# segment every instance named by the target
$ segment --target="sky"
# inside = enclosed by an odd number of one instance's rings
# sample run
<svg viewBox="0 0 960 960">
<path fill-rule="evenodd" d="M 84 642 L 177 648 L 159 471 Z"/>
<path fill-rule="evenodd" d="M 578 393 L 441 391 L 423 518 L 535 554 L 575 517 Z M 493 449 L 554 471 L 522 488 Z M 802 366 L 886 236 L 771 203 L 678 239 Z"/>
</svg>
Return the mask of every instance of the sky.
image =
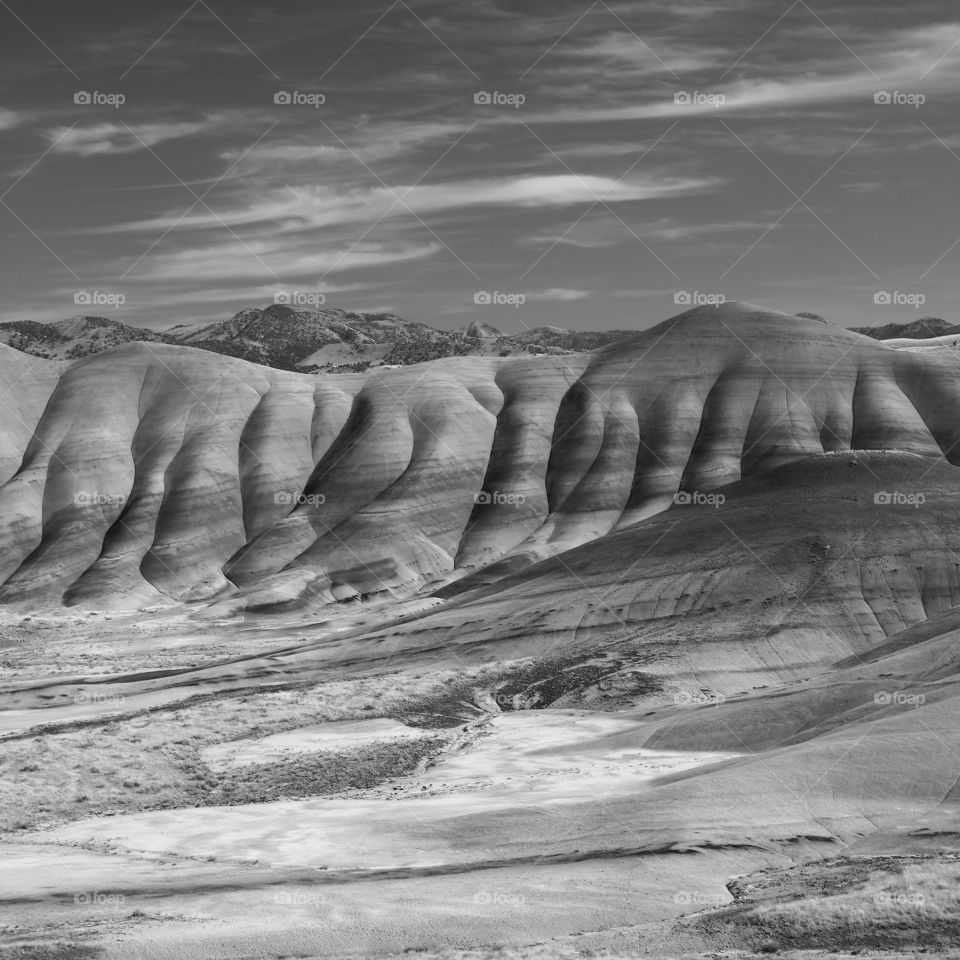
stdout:
<svg viewBox="0 0 960 960">
<path fill-rule="evenodd" d="M 93 313 L 151 329 L 227 318 L 242 309 L 276 302 L 390 312 L 450 330 L 478 320 L 512 333 L 545 324 L 584 330 L 643 329 L 700 302 L 740 299 L 790 313 L 811 311 L 844 326 L 888 323 L 932 315 L 960 323 L 957 288 L 960 236 L 960 9 L 945 1 L 854 3 L 829 0 L 545 0 L 327 0 L 130 2 L 0 0 L 0 320 L 52 321 Z"/>
</svg>

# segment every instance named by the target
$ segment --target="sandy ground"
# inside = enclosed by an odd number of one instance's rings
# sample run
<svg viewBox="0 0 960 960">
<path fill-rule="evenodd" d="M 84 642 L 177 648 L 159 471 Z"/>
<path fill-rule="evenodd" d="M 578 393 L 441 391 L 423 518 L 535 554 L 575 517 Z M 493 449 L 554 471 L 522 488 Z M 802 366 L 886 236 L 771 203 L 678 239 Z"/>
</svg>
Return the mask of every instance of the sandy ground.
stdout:
<svg viewBox="0 0 960 960">
<path fill-rule="evenodd" d="M 429 736 L 429 732 L 419 728 L 411 727 L 390 718 L 377 718 L 368 720 L 334 722 L 304 727 L 255 739 L 243 739 L 206 747 L 200 752 L 203 759 L 214 770 L 282 760 L 318 751 L 335 749 L 409 738 L 421 738 Z"/>
<path fill-rule="evenodd" d="M 240 945 L 251 955 L 342 955 L 345 950 L 380 953 L 493 941 L 516 944 L 677 917 L 694 904 L 728 902 L 724 881 L 733 873 L 784 860 L 757 852 L 720 853 L 706 864 L 660 853 L 647 856 L 557 848 L 532 857 L 498 847 L 496 830 L 485 845 L 481 837 L 450 837 L 451 824 L 466 813 L 508 823 L 516 809 L 537 810 L 548 826 L 550 807 L 614 793 L 636 792 L 662 775 L 723 759 L 720 755 L 603 748 L 604 738 L 631 731 L 636 720 L 579 711 L 489 715 L 457 732 L 446 753 L 427 770 L 360 795 L 220 808 L 184 809 L 89 819 L 32 834 L 6 846 L 0 882 L 0 917 L 22 942 L 33 936 L 90 935 L 108 956 L 164 957 L 173 956 L 235 957 Z M 375 720 L 312 726 L 259 740 L 221 745 L 213 756 L 242 765 L 289 750 L 418 734 L 394 721 Z"/>
<path fill-rule="evenodd" d="M 374 676 L 330 670 L 298 689 L 272 689 L 272 676 L 244 677 L 244 656 L 270 665 L 273 649 L 338 643 L 356 626 L 357 614 L 343 621 L 292 629 L 292 624 L 213 624 L 159 618 L 158 653 L 141 664 L 146 635 L 121 619 L 80 626 L 50 620 L 38 633 L 36 664 L 25 663 L 30 630 L 0 654 L 23 659 L 22 675 L 2 699 L 0 751 L 9 806 L 49 803 L 47 813 L 0 837 L 0 958 L 173 958 L 404 956 L 471 957 L 484 944 L 492 957 L 703 956 L 757 949 L 770 932 L 751 912 L 746 928 L 735 913 L 704 925 L 694 919 L 732 908 L 732 881 L 843 853 L 841 835 L 854 829 L 878 851 L 946 847 L 951 806 L 927 784 L 915 788 L 936 836 L 898 835 L 914 809 L 866 796 L 873 809 L 890 811 L 885 834 L 860 811 L 860 793 L 844 794 L 841 776 L 830 818 L 812 812 L 808 797 L 786 783 L 774 749 L 767 768 L 754 752 L 684 748 L 687 726 L 721 730 L 733 707 L 694 703 L 617 713 L 555 708 L 502 713 L 488 695 L 470 698 L 458 684 L 469 674 L 457 663 L 433 672 L 399 664 Z M 375 759 L 427 741 L 434 746 L 415 763 L 363 787 L 320 789 L 300 798 L 205 806 L 198 788 L 178 790 L 178 778 L 272 776 L 368 751 Z M 161 686 L 93 684 L 89 678 L 119 673 L 126 641 L 140 677 L 208 662 L 201 639 L 207 632 L 212 651 L 236 644 L 226 663 L 209 670 L 210 681 Z M 838 743 L 800 786 L 811 790 L 871 741 L 858 735 Z M 925 708 L 923 730 L 895 727 L 889 736 L 922 746 L 952 720 L 935 702 Z M 677 737 L 661 750 L 646 746 L 664 711 Z M 702 783 L 727 784 L 724 803 L 711 805 L 694 799 Z M 445 715 L 453 709 L 466 718 L 443 728 L 418 725 L 417 716 Z M 849 914 L 842 904 L 823 913 L 835 927 Z M 913 896 L 912 889 L 873 885 L 883 896 Z M 774 722 L 782 698 L 750 724 Z M 770 905 L 761 901 L 750 909 L 766 918 Z M 135 691 L 112 702 L 109 689 Z M 776 913 L 780 931 L 793 914 Z"/>
<path fill-rule="evenodd" d="M 669 921 L 689 911 L 689 901 L 729 902 L 723 883 L 730 873 L 749 872 L 771 860 L 734 853 L 719 855 L 699 868 L 679 857 L 564 864 L 536 864 L 430 877 L 407 875 L 342 883 L 318 883 L 315 877 L 262 871 L 257 865 L 240 868 L 209 864 L 203 877 L 168 865 L 154 866 L 152 874 L 114 854 L 112 883 L 102 884 L 104 866 L 92 864 L 75 891 L 67 891 L 58 904 L 49 898 L 30 905 L 19 900 L 14 916 L 22 940 L 40 932 L 76 934 L 83 924 L 96 934 L 92 939 L 112 957 L 343 956 L 349 954 L 399 954 L 406 950 L 496 943 L 519 945 L 606 929 Z M 647 937 L 648 949 L 658 945 L 652 930 Z M 141 887 L 130 884 L 136 870 Z"/>
<path fill-rule="evenodd" d="M 407 600 L 374 602 L 358 607 L 345 606 L 319 619 L 313 612 L 298 612 L 266 619 L 251 616 L 207 617 L 204 608 L 158 607 L 135 613 L 109 612 L 71 608 L 41 613 L 16 612 L 12 607 L 0 607 L 0 664 L 2 683 L 49 682 L 52 678 L 105 677 L 134 671 L 181 670 L 262 652 L 272 646 L 288 648 L 306 642 L 319 642 L 363 627 L 379 626 L 406 615 L 443 604 L 427 597 Z"/>
<path fill-rule="evenodd" d="M 490 716 L 423 774 L 405 778 L 402 784 L 346 798 L 321 798 L 223 808 L 186 809 L 86 820 L 39 834 L 40 841 L 94 844 L 97 848 L 182 857 L 213 857 L 219 860 L 254 860 L 284 867 L 310 867 L 328 870 L 381 870 L 443 866 L 466 855 L 459 845 L 450 841 L 451 824 L 464 817 L 508 818 L 518 811 L 536 810 L 548 817 L 550 808 L 632 794 L 641 799 L 644 787 L 660 776 L 727 759 L 733 755 L 601 748 L 603 738 L 634 729 L 635 720 L 577 711 L 531 712 Z M 487 846 L 479 835 L 471 840 L 473 862 L 502 859 L 502 837 L 492 832 Z M 348 725 L 348 736 L 369 735 L 384 731 L 384 724 L 368 721 Z M 296 741 L 316 733 L 315 728 L 279 735 L 281 740 Z"/>
<path fill-rule="evenodd" d="M 690 903 L 728 901 L 724 883 L 730 875 L 785 859 L 757 851 L 718 853 L 708 864 L 670 855 L 546 847 L 538 852 L 502 845 L 516 811 L 540 816 L 548 833 L 550 808 L 642 791 L 663 775 L 717 762 L 730 755 L 624 748 L 621 738 L 637 728 L 636 718 L 574 710 L 503 713 L 476 711 L 476 719 L 448 732 L 443 752 L 408 776 L 346 795 L 225 807 L 184 808 L 84 819 L 6 839 L 0 881 L 0 941 L 91 944 L 117 957 L 250 956 L 378 954 L 496 942 L 516 945 L 642 922 L 664 922 L 689 910 Z M 410 740 L 436 733 L 383 717 L 296 726 L 260 737 L 241 736 L 201 749 L 208 763 L 240 770 L 280 759 L 294 762 L 318 751 Z M 456 827 L 465 815 L 502 825 L 488 837 Z M 184 712 L 186 720 L 228 718 L 216 703 Z M 138 729 L 145 737 L 153 732 L 150 722 Z"/>
</svg>

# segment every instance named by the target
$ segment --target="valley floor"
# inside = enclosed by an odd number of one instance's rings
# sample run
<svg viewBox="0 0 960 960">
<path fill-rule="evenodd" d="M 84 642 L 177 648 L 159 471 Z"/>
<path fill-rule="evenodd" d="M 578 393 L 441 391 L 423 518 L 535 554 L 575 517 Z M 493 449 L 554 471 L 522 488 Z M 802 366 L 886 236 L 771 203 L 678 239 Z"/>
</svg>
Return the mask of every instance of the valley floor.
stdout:
<svg viewBox="0 0 960 960">
<path fill-rule="evenodd" d="M 629 710 L 565 706 L 517 710 L 495 691 L 515 665 L 391 660 L 373 672 L 353 669 L 343 639 L 376 615 L 367 608 L 338 621 L 202 623 L 180 616 L 11 618 L 2 655 L 8 676 L 0 716 L 0 959 L 419 956 L 429 960 L 612 957 L 734 957 L 776 952 L 801 956 L 914 956 L 919 951 L 949 953 L 960 941 L 960 824 L 956 816 L 955 717 L 939 702 L 883 716 L 908 757 L 935 747 L 945 773 L 913 788 L 885 792 L 876 785 L 904 773 L 902 756 L 888 752 L 887 771 L 832 780 L 830 772 L 851 755 L 859 766 L 879 763 L 869 747 L 878 727 L 838 726 L 798 750 L 750 736 L 766 724 L 741 719 L 770 705 L 785 718 L 807 694 L 823 699 L 826 687 L 795 685 L 719 700 L 646 693 Z M 299 645 L 339 651 L 336 659 L 292 684 L 287 672 L 263 668 Z M 734 726 L 745 738 L 738 744 L 719 734 Z M 98 678 L 83 676 L 92 661 L 99 665 Z"/>
</svg>

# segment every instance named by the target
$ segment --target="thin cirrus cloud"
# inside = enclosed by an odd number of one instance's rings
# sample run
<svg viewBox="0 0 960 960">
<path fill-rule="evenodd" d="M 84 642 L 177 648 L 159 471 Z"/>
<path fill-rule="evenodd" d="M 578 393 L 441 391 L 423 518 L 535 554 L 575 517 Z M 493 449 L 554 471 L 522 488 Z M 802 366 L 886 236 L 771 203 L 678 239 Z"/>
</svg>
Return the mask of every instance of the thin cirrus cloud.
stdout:
<svg viewBox="0 0 960 960">
<path fill-rule="evenodd" d="M 634 34 L 621 30 L 606 33 L 573 48 L 567 56 L 563 65 L 550 69 L 550 79 L 562 79 L 564 74 L 569 75 L 572 66 L 575 73 L 582 71 L 595 72 L 598 64 L 614 65 L 616 70 L 614 77 L 621 81 L 625 74 L 633 78 L 676 74 L 720 67 L 731 59 L 731 53 L 727 48 L 680 45 L 675 42 L 655 39 L 649 42 Z"/>
<path fill-rule="evenodd" d="M 678 102 L 674 95 L 655 101 L 634 105 L 623 105 L 606 109 L 568 108 L 543 113 L 531 118 L 527 122 L 550 123 L 578 123 L 618 122 L 649 119 L 671 119 L 698 116 L 721 116 L 725 114 L 861 100 L 864 104 L 876 92 L 882 89 L 881 84 L 896 85 L 916 78 L 909 71 L 903 71 L 895 75 L 878 78 L 866 72 L 854 73 L 834 77 L 789 81 L 745 81 L 707 91 L 685 89 L 676 92 L 690 94 L 691 102 Z"/>
<path fill-rule="evenodd" d="M 872 104 L 873 94 L 882 90 L 916 90 L 928 96 L 955 93 L 958 79 L 958 50 L 960 46 L 960 23 L 945 23 L 904 31 L 864 45 L 862 54 L 838 46 L 838 53 L 827 59 L 803 62 L 801 74 L 796 72 L 797 64 L 785 63 L 779 69 L 783 76 L 770 76 L 770 69 L 763 78 L 750 77 L 724 78 L 677 79 L 675 91 L 638 103 L 621 103 L 607 107 L 581 103 L 545 110 L 526 118 L 526 122 L 557 123 L 587 123 L 708 116 L 795 107 L 849 103 Z M 687 102 L 678 102 L 674 94 L 684 92 L 691 94 Z"/>
<path fill-rule="evenodd" d="M 264 283 L 242 283 L 231 280 L 228 286 L 211 285 L 208 277 L 194 277 L 181 275 L 182 284 L 175 288 L 151 288 L 149 294 L 151 301 L 155 298 L 161 299 L 165 309 L 178 308 L 188 308 L 197 304 L 202 304 L 221 308 L 218 316 L 223 317 L 222 306 L 229 303 L 251 304 L 268 304 L 274 301 L 278 293 L 285 293 L 289 296 L 291 292 L 321 293 L 329 299 L 368 290 L 370 284 L 328 284 L 298 285 L 276 281 Z M 127 303 L 133 309 L 145 305 L 138 303 L 138 295 L 134 292 L 128 296 Z M 72 297 L 73 291 L 63 291 L 64 298 Z"/>
<path fill-rule="evenodd" d="M 622 222 L 612 217 L 584 219 L 563 232 L 547 232 L 531 235 L 525 242 L 532 245 L 563 245 L 583 249 L 598 249 L 615 246 L 623 241 L 626 234 L 626 228 Z M 645 240 L 665 242 L 684 242 L 709 235 L 725 235 L 748 231 L 755 232 L 769 228 L 769 222 L 753 221 L 732 221 L 711 223 L 683 222 L 670 218 L 662 218 L 642 224 L 642 232 Z"/>
<path fill-rule="evenodd" d="M 650 176 L 621 180 L 601 176 L 550 175 L 504 177 L 429 185 L 385 186 L 339 191 L 318 185 L 290 186 L 264 194 L 255 191 L 228 210 L 204 210 L 188 215 L 174 214 L 96 229 L 97 233 L 135 233 L 167 230 L 205 230 L 225 226 L 237 228 L 279 223 L 282 233 L 342 224 L 365 223 L 390 217 L 417 216 L 456 211 L 475 207 L 554 208 L 602 200 L 606 202 L 641 201 L 707 191 L 718 186 L 715 178 Z"/>
<path fill-rule="evenodd" d="M 588 299 L 592 295 L 590 291 L 578 289 L 561 287 L 555 287 L 542 290 L 533 291 L 525 295 L 527 300 L 531 301 L 552 302 L 573 302 Z"/>
<path fill-rule="evenodd" d="M 317 249 L 316 244 L 308 240 L 295 247 L 281 239 L 273 237 L 241 240 L 224 233 L 224 239 L 213 239 L 207 244 L 156 253 L 130 269 L 130 282 L 155 281 L 175 281 L 180 284 L 199 283 L 214 277 L 226 280 L 247 280 L 253 275 L 264 276 L 280 283 L 309 277 L 316 286 L 328 274 L 363 268 L 378 267 L 427 259 L 439 252 L 443 246 L 436 242 L 416 244 L 399 241 L 388 243 L 359 242 L 342 249 Z"/>
<path fill-rule="evenodd" d="M 811 310 L 829 272 L 894 289 L 886 271 L 904 255 L 891 239 L 910 229 L 921 275 L 949 247 L 941 272 L 955 271 L 955 222 L 942 198 L 955 192 L 960 45 L 960 18 L 944 0 L 921 0 L 908 8 L 878 0 L 867 16 L 848 0 L 765 4 L 752 0 L 614 0 L 593 6 L 568 0 L 520 11 L 495 0 L 459 4 L 429 0 L 416 7 L 427 29 L 400 5 L 358 42 L 362 10 L 327 11 L 303 3 L 279 22 L 269 10 L 234 10 L 229 23 L 283 79 L 276 82 L 240 47 L 209 16 L 184 16 L 170 42 L 157 45 L 124 81 L 127 104 L 119 110 L 71 106 L 69 92 L 50 95 L 31 79 L 0 108 L 0 131 L 19 186 L 0 265 L 30 293 L 16 307 L 43 296 L 66 262 L 88 287 L 123 289 L 133 316 L 160 325 L 163 306 L 212 308 L 222 296 L 225 311 L 243 298 L 268 299 L 272 288 L 325 288 L 346 307 L 373 301 L 429 321 L 444 301 L 471 304 L 470 289 L 513 283 L 552 323 L 620 325 L 625 314 L 613 291 L 640 290 L 674 304 L 664 284 L 688 290 L 728 274 L 745 298 L 760 279 L 788 283 L 798 273 L 812 277 Z M 56 50 L 74 67 L 107 59 L 132 64 L 149 46 L 154 12 L 144 15 L 134 42 L 110 37 L 96 50 Z M 322 109 L 274 106 L 275 89 L 312 90 L 314 80 L 328 99 Z M 923 110 L 874 104 L 878 90 L 923 93 Z M 473 99 L 483 89 L 525 94 L 518 109 Z M 680 91 L 723 94 L 724 102 L 674 102 Z M 792 203 L 789 191 L 809 188 L 812 212 Z M 886 188 L 899 202 L 873 200 Z M 325 277 L 351 282 L 329 289 Z"/>
<path fill-rule="evenodd" d="M 325 133 L 327 142 L 318 142 L 318 134 L 303 135 L 298 139 L 282 140 L 272 138 L 244 148 L 231 147 L 222 151 L 220 157 L 241 175 L 280 174 L 285 172 L 317 174 L 337 165 L 346 164 L 356 169 L 360 165 L 404 157 L 424 148 L 461 138 L 472 125 L 461 122 L 412 122 L 381 121 L 358 129 L 353 135 L 349 144 L 335 135 L 328 129 Z"/>
<path fill-rule="evenodd" d="M 86 157 L 113 154 L 128 154 L 148 149 L 162 142 L 196 134 L 205 130 L 208 125 L 202 121 L 182 121 L 149 123 L 130 125 L 108 122 L 82 127 L 54 127 L 46 133 L 51 145 L 51 152 Z"/>
<path fill-rule="evenodd" d="M 190 119 L 176 118 L 139 122 L 135 120 L 111 119 L 92 124 L 55 125 L 44 130 L 44 135 L 50 144 L 50 152 L 83 157 L 130 154 L 149 150 L 159 144 L 174 140 L 203 137 L 207 140 L 238 134 L 253 127 L 267 129 L 269 122 L 268 116 L 259 111 L 235 109 L 208 112 L 199 117 L 195 113 Z M 130 116 L 126 109 L 122 116 Z"/>
</svg>

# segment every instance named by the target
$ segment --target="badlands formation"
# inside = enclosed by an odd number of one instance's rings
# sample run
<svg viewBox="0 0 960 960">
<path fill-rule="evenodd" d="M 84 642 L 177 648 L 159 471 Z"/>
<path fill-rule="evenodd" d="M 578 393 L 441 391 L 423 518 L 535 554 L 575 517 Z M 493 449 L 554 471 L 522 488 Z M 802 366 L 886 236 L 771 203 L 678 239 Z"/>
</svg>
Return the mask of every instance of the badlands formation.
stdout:
<svg viewBox="0 0 960 960">
<path fill-rule="evenodd" d="M 734 304 L 693 310 L 595 355 L 516 359 L 454 358 L 397 370 L 317 379 L 161 344 L 135 343 L 70 364 L 27 357 L 8 349 L 0 353 L 8 388 L 0 498 L 3 602 L 134 608 L 171 601 L 216 601 L 237 609 L 295 603 L 318 605 L 391 590 L 407 594 L 473 575 L 487 581 L 635 525 L 670 508 L 678 492 L 706 493 L 802 458 L 851 450 L 884 450 L 951 463 L 960 459 L 956 363 L 899 352 L 821 323 Z"/>
<path fill-rule="evenodd" d="M 947 950 L 960 943 L 960 606 L 960 361 L 952 350 L 906 351 L 833 326 L 738 303 L 692 310 L 592 355 L 450 358 L 396 370 L 313 378 L 167 344 L 133 343 L 68 364 L 0 351 L 7 405 L 0 450 L 4 683 L 0 727 L 4 780 L 0 928 L 18 957 L 667 956 L 792 952 Z"/>
</svg>

